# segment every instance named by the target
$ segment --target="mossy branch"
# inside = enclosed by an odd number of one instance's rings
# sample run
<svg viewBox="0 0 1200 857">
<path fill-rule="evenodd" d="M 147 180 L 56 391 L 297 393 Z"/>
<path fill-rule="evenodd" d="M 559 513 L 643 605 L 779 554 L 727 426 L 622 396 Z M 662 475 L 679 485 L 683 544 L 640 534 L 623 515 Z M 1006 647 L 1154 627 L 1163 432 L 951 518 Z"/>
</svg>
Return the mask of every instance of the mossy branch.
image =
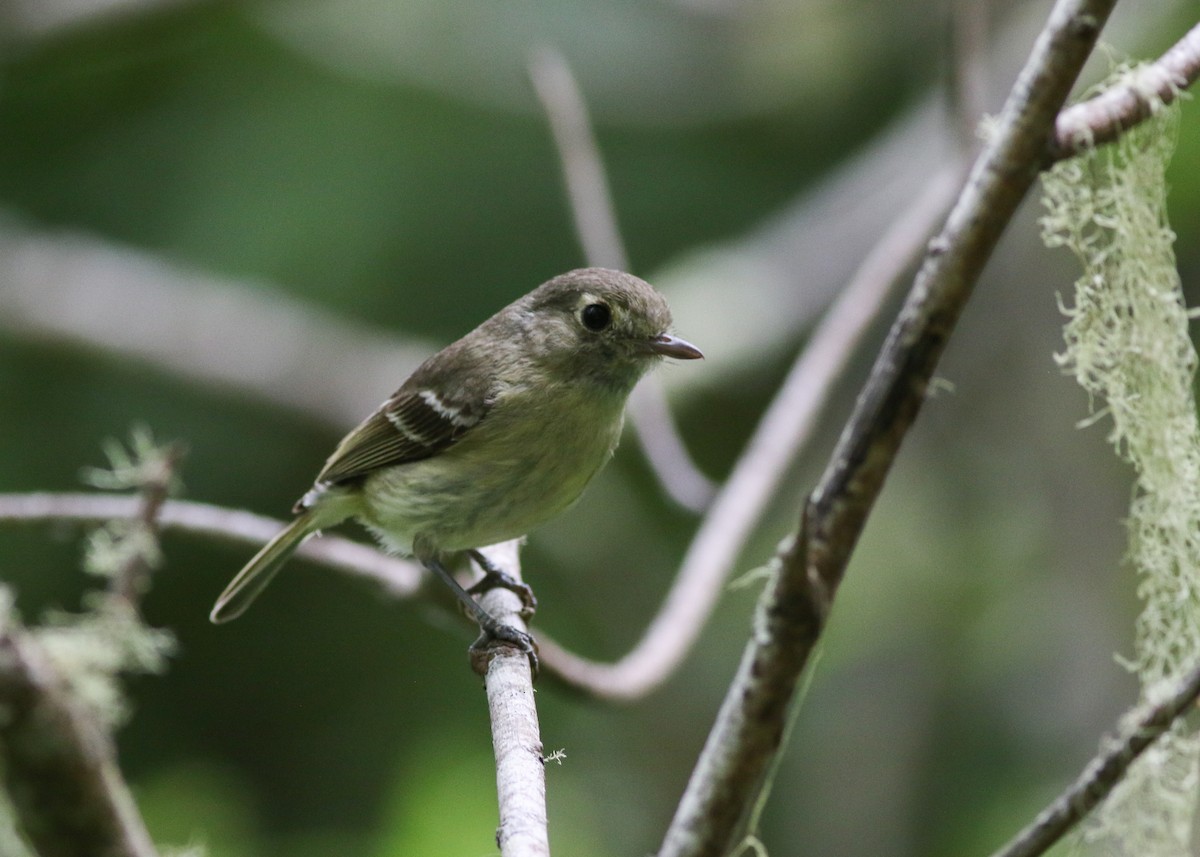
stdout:
<svg viewBox="0 0 1200 857">
<path fill-rule="evenodd" d="M 108 589 L 87 595 L 88 611 L 77 616 L 53 615 L 39 628 L 27 628 L 18 620 L 9 590 L 0 588 L 0 749 L 5 784 L 20 833 L 40 857 L 157 857 L 158 853 L 119 770 L 112 735 L 127 713 L 117 681 L 120 672 L 161 672 L 174 640 L 169 634 L 145 626 L 138 613 L 138 601 L 161 557 L 156 540 L 159 513 L 171 488 L 182 449 L 178 445 L 156 446 L 145 431 L 135 432 L 131 454 L 115 444 L 109 448 L 111 469 L 91 472 L 90 477 L 108 487 L 137 487 L 136 517 L 107 524 L 92 535 L 85 566 L 109 579 Z"/>
<path fill-rule="evenodd" d="M 0 735 L 6 784 L 21 830 L 41 857 L 157 857 L 157 852 L 117 766 L 114 744 L 104 723 L 76 697 L 36 635 L 20 626 L 9 612 L 0 634 L 0 701 L 5 715 L 0 724 Z"/>
</svg>

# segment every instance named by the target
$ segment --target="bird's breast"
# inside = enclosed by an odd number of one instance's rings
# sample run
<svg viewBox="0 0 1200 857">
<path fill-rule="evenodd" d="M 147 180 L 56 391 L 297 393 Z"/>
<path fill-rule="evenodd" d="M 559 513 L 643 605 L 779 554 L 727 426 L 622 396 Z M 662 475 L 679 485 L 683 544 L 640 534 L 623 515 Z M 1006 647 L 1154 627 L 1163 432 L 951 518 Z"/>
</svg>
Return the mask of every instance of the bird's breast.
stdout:
<svg viewBox="0 0 1200 857">
<path fill-rule="evenodd" d="M 619 439 L 625 398 L 586 386 L 559 388 L 553 396 L 512 394 L 500 401 L 477 427 L 444 452 L 429 459 L 386 469 L 370 476 L 364 486 L 364 522 L 400 550 L 410 551 L 414 539 L 440 551 L 454 551 L 490 544 L 521 536 L 569 507 L 611 455 Z"/>
</svg>

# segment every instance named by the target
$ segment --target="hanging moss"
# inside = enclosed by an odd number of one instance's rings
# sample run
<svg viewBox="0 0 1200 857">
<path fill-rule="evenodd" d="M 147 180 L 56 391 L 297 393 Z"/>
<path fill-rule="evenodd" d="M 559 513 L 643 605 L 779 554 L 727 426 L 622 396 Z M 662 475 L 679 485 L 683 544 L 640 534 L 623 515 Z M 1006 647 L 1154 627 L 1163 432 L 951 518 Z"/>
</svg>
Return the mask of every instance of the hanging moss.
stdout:
<svg viewBox="0 0 1200 857">
<path fill-rule="evenodd" d="M 1198 358 L 1188 333 L 1190 314 L 1184 303 L 1173 248 L 1174 236 L 1167 219 L 1165 170 L 1175 146 L 1178 107 L 1159 105 L 1153 118 L 1122 136 L 1119 142 L 1060 163 L 1044 177 L 1042 236 L 1048 246 L 1069 248 L 1083 264 L 1071 306 L 1064 306 L 1066 348 L 1056 359 L 1088 391 L 1093 415 L 1084 424 L 1105 420 L 1110 426 L 1109 438 L 1119 456 L 1134 466 L 1135 482 L 1128 521 L 1128 563 L 1136 572 L 1143 610 L 1137 622 L 1133 655 L 1125 662 L 1141 679 L 1143 701 L 1151 703 L 1163 697 L 1172 681 L 1200 661 L 1200 434 L 1192 388 Z M 1084 832 L 1088 840 L 1105 842 L 1106 853 L 1146 856 L 1189 854 L 1198 790 L 1200 736 L 1181 720 L 1136 763 Z M 1130 69 L 1120 69 L 1105 85 L 1127 81 Z"/>
</svg>

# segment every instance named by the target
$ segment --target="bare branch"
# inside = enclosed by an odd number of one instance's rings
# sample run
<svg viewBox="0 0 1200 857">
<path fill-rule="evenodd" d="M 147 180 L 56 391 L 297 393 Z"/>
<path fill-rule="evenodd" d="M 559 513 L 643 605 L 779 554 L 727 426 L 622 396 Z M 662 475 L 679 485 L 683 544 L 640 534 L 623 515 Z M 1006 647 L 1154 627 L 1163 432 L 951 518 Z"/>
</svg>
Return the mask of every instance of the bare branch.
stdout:
<svg viewBox="0 0 1200 857">
<path fill-rule="evenodd" d="M 172 6 L 180 6 L 195 0 L 9 0 L 4 10 L 6 27 L 10 27 L 14 34 L 26 38 L 38 38 L 56 34 L 60 31 L 107 19 L 139 16 Z"/>
<path fill-rule="evenodd" d="M 850 556 L 902 440 L 920 408 L 934 370 L 976 279 L 1044 161 L 1053 123 L 1116 0 L 1059 0 L 1010 94 L 993 139 L 980 156 L 940 235 L 932 243 L 907 301 L 889 335 L 823 477 L 805 505 L 798 533 L 780 550 L 756 614 L 755 630 L 660 850 L 659 857 L 687 857 L 724 854 L 728 849 L 773 757 L 779 752 L 787 711 L 801 673 L 822 630 Z"/>
<path fill-rule="evenodd" d="M 559 156 L 576 232 L 589 265 L 628 271 L 629 262 L 619 230 L 601 156 L 592 131 L 585 102 L 576 80 L 562 54 L 554 48 L 544 46 L 534 51 L 529 61 L 529 75 L 546 114 Z"/>
<path fill-rule="evenodd" d="M 1106 747 L 1090 761 L 1075 782 L 1042 811 L 1035 820 L 992 857 L 1036 857 L 1046 852 L 1102 802 L 1120 781 L 1134 761 L 1181 716 L 1195 705 L 1200 693 L 1200 667 L 1196 667 L 1184 676 L 1165 698 L 1156 704 L 1144 706 L 1128 713 L 1124 719 L 1121 737 L 1107 741 Z"/>
<path fill-rule="evenodd" d="M 485 670 L 485 687 L 488 700 L 497 770 L 497 787 L 500 822 L 495 837 L 503 857 L 549 857 L 548 830 L 543 752 L 530 666 L 527 656 L 512 646 L 492 648 Z M 480 598 L 481 606 L 503 623 L 525 630 L 521 599 L 508 589 L 494 588 Z M 486 548 L 488 558 L 515 579 L 520 580 L 519 539 Z"/>
<path fill-rule="evenodd" d="M 708 508 L 716 493 L 716 484 L 702 472 L 691 457 L 671 413 L 665 389 L 658 375 L 651 375 L 639 382 L 628 402 L 630 421 L 646 459 L 668 496 L 685 509 L 698 513 Z"/>
<path fill-rule="evenodd" d="M 1079 153 L 1085 147 L 1111 142 L 1121 133 L 1149 117 L 1157 104 L 1171 102 L 1200 76 L 1200 24 L 1197 24 L 1156 62 L 1137 69 L 1123 85 L 1111 88 L 1086 101 L 1074 105 L 1062 111 L 1056 121 L 1054 140 L 1050 155 L 1053 160 L 1061 160 Z"/>
<path fill-rule="evenodd" d="M 0 523 L 73 521 L 94 523 L 108 520 L 137 517 L 140 502 L 134 497 L 76 493 L 30 493 L 26 494 L 0 494 Z M 422 573 L 417 564 L 386 555 L 371 546 L 334 536 L 309 539 L 300 549 L 298 555 L 332 568 L 379 582 L 390 592 L 399 597 L 411 595 L 419 587 Z M 285 524 L 271 518 L 196 502 L 169 500 L 162 505 L 158 520 L 161 528 L 208 536 L 241 544 L 260 546 L 276 534 Z"/>
</svg>

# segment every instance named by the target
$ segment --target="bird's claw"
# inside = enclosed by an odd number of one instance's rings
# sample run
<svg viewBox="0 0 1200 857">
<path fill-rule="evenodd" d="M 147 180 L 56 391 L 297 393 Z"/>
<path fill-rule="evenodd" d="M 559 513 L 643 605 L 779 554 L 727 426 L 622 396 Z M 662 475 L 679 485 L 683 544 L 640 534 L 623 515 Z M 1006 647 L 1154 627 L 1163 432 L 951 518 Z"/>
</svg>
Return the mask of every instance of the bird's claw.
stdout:
<svg viewBox="0 0 1200 857">
<path fill-rule="evenodd" d="M 476 597 L 496 588 L 503 588 L 515 593 L 522 601 L 521 617 L 527 619 L 533 616 L 537 607 L 537 599 L 531 587 L 522 581 L 518 580 L 499 568 L 478 551 L 470 551 L 471 556 L 484 572 L 483 578 L 467 589 L 468 593 Z"/>
<path fill-rule="evenodd" d="M 499 648 L 516 648 L 528 657 L 532 678 L 537 679 L 540 667 L 536 641 L 532 635 L 513 626 L 499 623 L 492 627 L 487 628 L 481 627 L 481 634 L 470 647 L 469 654 L 473 668 L 479 675 L 486 675 L 488 665 Z"/>
</svg>

